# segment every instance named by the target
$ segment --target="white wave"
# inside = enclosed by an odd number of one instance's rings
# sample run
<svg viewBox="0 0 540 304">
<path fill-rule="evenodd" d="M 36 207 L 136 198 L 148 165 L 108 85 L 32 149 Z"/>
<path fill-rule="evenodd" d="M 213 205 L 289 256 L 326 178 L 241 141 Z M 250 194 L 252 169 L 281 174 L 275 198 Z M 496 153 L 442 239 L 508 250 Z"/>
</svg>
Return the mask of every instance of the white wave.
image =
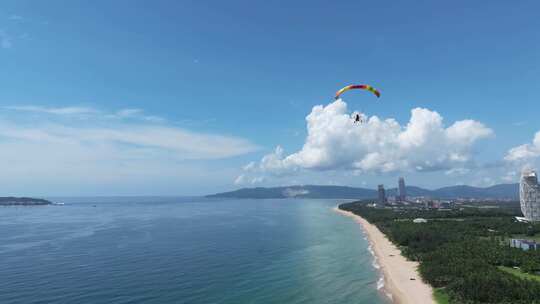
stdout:
<svg viewBox="0 0 540 304">
<path fill-rule="evenodd" d="M 377 282 L 377 290 L 381 290 L 380 289 L 384 288 L 385 284 L 384 281 L 384 276 L 381 276 Z"/>
<path fill-rule="evenodd" d="M 378 259 L 373 249 L 373 245 L 370 243 L 367 249 L 371 254 L 373 256 L 372 265 L 379 272 L 380 276 L 376 284 L 377 291 L 378 290 L 384 292 L 385 296 L 387 296 L 393 303 L 393 298 L 392 294 L 385 289 L 384 290 L 385 283 L 385 279 L 384 275 L 380 269 L 380 264 L 378 263 Z"/>
<path fill-rule="evenodd" d="M 381 274 L 381 275 L 378 281 L 377 282 L 376 286 L 377 290 L 382 291 L 386 297 L 388 297 L 393 303 L 393 296 L 388 290 L 384 289 L 385 285 L 384 275 Z"/>
<path fill-rule="evenodd" d="M 375 258 L 376 258 L 375 253 L 374 253 L 372 245 L 370 244 L 367 249 L 368 249 L 368 250 L 374 257 Z"/>
</svg>

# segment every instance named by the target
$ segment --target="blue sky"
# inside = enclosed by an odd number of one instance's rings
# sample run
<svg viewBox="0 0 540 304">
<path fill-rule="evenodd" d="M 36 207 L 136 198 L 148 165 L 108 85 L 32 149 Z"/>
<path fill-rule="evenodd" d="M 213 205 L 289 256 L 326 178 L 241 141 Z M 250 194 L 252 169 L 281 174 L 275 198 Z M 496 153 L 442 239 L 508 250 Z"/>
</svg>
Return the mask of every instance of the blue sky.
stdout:
<svg viewBox="0 0 540 304">
<path fill-rule="evenodd" d="M 461 183 L 480 185 L 509 181 L 522 164 L 508 163 L 510 149 L 524 145 L 529 162 L 538 155 L 533 139 L 540 126 L 538 115 L 540 60 L 540 4 L 536 1 L 473 3 L 469 1 L 440 2 L 376 1 L 211 1 L 16 1 L 3 1 L 0 7 L 0 139 L 4 167 L 9 167 L 8 175 L 0 178 L 5 194 L 76 195 L 200 194 L 245 186 L 299 183 L 338 184 L 372 187 L 380 182 L 393 183 L 397 176 L 406 175 L 409 183 L 430 188 Z M 284 150 L 279 161 L 300 152 L 310 136 L 305 119 L 315 105 L 330 105 L 334 91 L 349 83 L 369 83 L 383 91 L 380 103 L 357 91 L 344 97 L 349 111 L 360 110 L 383 119 L 392 118 L 405 129 L 415 107 L 439 113 L 445 128 L 460 120 L 474 120 L 490 131 L 459 148 L 466 162 L 437 164 L 432 170 L 417 170 L 405 164 L 390 170 L 367 169 L 356 165 L 361 159 L 335 159 L 326 166 L 306 164 L 305 160 L 279 162 L 280 170 L 264 167 L 263 156 L 271 154 L 278 145 Z M 399 161 L 411 164 L 411 153 L 400 154 Z M 341 142 L 356 142 L 353 134 Z M 424 146 L 422 153 L 434 152 Z M 95 150 L 99 157 L 90 157 Z M 244 175 L 244 184 L 237 178 Z"/>
</svg>

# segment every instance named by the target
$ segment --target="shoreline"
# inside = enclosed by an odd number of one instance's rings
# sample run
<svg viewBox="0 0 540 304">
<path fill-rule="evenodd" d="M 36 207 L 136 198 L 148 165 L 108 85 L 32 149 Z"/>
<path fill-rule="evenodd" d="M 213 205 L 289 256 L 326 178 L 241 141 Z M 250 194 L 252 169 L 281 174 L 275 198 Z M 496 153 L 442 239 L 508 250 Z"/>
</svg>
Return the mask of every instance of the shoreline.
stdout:
<svg viewBox="0 0 540 304">
<path fill-rule="evenodd" d="M 383 288 L 387 295 L 392 301 L 392 303 L 407 304 L 435 304 L 432 287 L 428 284 L 423 282 L 417 270 L 418 262 L 409 261 L 402 255 L 400 250 L 374 225 L 358 215 L 339 209 L 337 205 L 333 210 L 343 215 L 351 217 L 360 224 L 367 237 L 370 244 L 368 250 L 373 251 L 375 262 L 379 267 L 377 270 L 381 273 L 384 284 Z M 410 279 L 415 277 L 415 281 Z"/>
</svg>

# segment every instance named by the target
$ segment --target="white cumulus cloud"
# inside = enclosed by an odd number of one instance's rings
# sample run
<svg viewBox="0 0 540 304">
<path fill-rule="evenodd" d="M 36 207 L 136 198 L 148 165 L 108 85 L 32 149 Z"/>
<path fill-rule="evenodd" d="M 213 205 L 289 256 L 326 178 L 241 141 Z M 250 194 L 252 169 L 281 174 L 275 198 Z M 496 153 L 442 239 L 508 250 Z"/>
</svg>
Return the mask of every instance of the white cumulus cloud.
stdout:
<svg viewBox="0 0 540 304">
<path fill-rule="evenodd" d="M 325 106 L 315 106 L 306 118 L 308 134 L 302 149 L 287 156 L 279 145 L 272 153 L 265 156 L 256 164 L 248 164 L 244 171 L 253 175 L 269 174 L 280 175 L 290 174 L 296 171 L 305 170 L 321 171 L 328 170 L 350 170 L 354 172 L 369 172 L 380 173 L 398 171 L 422 171 L 451 170 L 455 168 L 464 168 L 472 162 L 472 147 L 479 140 L 492 136 L 494 131 L 477 121 L 471 120 L 458 121 L 446 127 L 443 122 L 443 118 L 439 113 L 423 108 L 412 109 L 409 122 L 403 126 L 394 119 L 382 119 L 376 116 L 367 117 L 366 123 L 354 123 L 349 114 L 346 103 L 339 99 Z"/>
<path fill-rule="evenodd" d="M 504 160 L 511 162 L 529 162 L 534 160 L 540 157 L 540 131 L 536 133 L 532 142 L 515 147 L 509 150 L 505 156 Z"/>
</svg>

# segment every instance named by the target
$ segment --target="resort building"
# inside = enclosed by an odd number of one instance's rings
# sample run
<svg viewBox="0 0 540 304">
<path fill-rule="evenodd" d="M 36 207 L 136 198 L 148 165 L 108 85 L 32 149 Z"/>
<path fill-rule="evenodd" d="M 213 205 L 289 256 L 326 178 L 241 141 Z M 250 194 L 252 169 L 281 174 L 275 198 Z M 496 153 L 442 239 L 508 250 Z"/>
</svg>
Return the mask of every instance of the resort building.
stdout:
<svg viewBox="0 0 540 304">
<path fill-rule="evenodd" d="M 378 186 L 378 204 L 381 206 L 385 206 L 386 202 L 386 195 L 385 191 L 384 186 L 383 184 L 379 185 Z"/>
<path fill-rule="evenodd" d="M 540 187 L 538 184 L 538 180 L 537 175 L 535 171 L 524 171 L 521 176 L 520 187 L 520 202 L 521 210 L 524 216 L 524 219 L 528 221 L 540 221 Z"/>
<path fill-rule="evenodd" d="M 510 239 L 510 246 L 515 248 L 519 248 L 523 250 L 535 250 L 540 249 L 540 244 L 534 241 L 519 239 Z"/>
<path fill-rule="evenodd" d="M 399 190 L 399 200 L 402 202 L 406 200 L 406 193 L 405 182 L 403 177 L 400 177 L 398 182 Z"/>
</svg>

